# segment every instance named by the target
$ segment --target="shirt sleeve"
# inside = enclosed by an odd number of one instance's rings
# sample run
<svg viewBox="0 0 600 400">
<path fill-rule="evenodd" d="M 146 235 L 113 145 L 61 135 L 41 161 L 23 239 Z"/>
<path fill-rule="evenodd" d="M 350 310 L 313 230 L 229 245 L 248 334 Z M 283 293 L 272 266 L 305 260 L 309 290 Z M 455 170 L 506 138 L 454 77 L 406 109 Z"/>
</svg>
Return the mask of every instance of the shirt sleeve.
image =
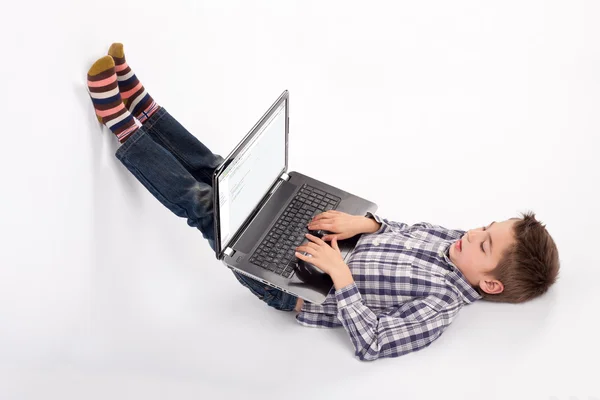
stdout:
<svg viewBox="0 0 600 400">
<path fill-rule="evenodd" d="M 382 226 L 376 231 L 371 234 L 377 234 L 389 232 L 399 232 L 407 228 L 408 228 L 408 224 L 400 222 L 390 221 L 370 212 L 367 212 L 366 218 L 372 218 Z"/>
<path fill-rule="evenodd" d="M 337 290 L 335 294 L 338 305 L 338 317 L 350 337 L 355 349 L 355 354 L 360 360 L 369 361 L 387 357 L 397 357 L 426 347 L 439 337 L 454 317 L 443 312 L 439 312 L 425 302 L 423 298 L 414 300 L 400 305 L 393 311 L 378 315 L 364 305 L 361 295 L 357 288 L 355 282 L 341 289 Z"/>
</svg>

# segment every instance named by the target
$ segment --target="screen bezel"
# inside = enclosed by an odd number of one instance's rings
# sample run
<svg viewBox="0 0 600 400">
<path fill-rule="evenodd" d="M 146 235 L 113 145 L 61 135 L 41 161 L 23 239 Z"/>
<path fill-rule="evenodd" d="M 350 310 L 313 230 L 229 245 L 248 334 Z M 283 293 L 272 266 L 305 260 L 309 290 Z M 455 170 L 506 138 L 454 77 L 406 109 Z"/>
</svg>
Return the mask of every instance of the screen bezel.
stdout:
<svg viewBox="0 0 600 400">
<path fill-rule="evenodd" d="M 242 233 L 261 208 L 264 203 L 266 195 L 271 192 L 278 180 L 274 181 L 263 197 L 261 201 L 253 210 L 234 235 L 233 234 L 227 243 L 221 245 L 219 197 L 219 176 L 236 158 L 252 140 L 255 135 L 260 131 L 263 126 L 279 107 L 284 103 L 285 121 L 285 167 L 278 173 L 278 177 L 288 170 L 288 147 L 289 125 L 289 93 L 286 89 L 261 118 L 233 150 L 215 170 L 212 177 L 213 189 L 214 232 L 215 244 L 215 254 L 218 259 L 222 259 L 225 248 L 231 243 L 236 241 L 239 237 L 241 231 Z"/>
</svg>

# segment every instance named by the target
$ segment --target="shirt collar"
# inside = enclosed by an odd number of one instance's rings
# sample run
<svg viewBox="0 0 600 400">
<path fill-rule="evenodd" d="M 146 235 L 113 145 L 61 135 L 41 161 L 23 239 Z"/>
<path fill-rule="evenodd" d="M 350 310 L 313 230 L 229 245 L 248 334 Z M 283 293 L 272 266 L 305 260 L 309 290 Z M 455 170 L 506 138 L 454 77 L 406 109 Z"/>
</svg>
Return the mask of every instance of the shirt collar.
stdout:
<svg viewBox="0 0 600 400">
<path fill-rule="evenodd" d="M 460 270 L 450 259 L 449 255 L 449 251 L 452 241 L 445 246 L 443 253 L 443 257 L 447 264 L 451 267 L 450 271 L 446 276 L 459 290 L 465 302 L 471 303 L 482 298 L 482 297 L 469 283 L 464 275 Z"/>
</svg>

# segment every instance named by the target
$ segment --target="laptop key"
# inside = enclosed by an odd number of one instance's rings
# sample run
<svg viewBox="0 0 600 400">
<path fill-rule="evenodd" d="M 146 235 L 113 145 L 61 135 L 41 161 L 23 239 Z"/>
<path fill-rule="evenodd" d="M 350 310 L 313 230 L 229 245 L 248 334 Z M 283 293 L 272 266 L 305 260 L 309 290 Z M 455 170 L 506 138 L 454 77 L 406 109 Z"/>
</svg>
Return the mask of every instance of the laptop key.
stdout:
<svg viewBox="0 0 600 400">
<path fill-rule="evenodd" d="M 269 263 L 268 262 L 268 266 L 267 268 L 272 271 L 275 271 L 277 268 L 277 263 L 273 262 Z"/>
<path fill-rule="evenodd" d="M 297 246 L 303 243 L 307 229 L 307 223 L 315 216 L 325 211 L 335 208 L 341 199 L 325 192 L 305 184 L 300 189 L 264 238 L 251 258 L 251 262 L 261 267 L 289 278 L 294 273 L 293 266 L 296 259 L 294 253 Z"/>
</svg>

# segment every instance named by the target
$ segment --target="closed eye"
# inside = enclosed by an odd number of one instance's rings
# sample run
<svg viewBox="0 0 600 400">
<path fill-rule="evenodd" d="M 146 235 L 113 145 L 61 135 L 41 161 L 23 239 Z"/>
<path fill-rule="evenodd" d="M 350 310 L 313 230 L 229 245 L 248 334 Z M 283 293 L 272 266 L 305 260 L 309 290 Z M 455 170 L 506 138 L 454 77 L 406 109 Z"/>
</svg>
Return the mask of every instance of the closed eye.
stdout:
<svg viewBox="0 0 600 400">
<path fill-rule="evenodd" d="M 481 250 L 481 251 L 485 253 L 484 246 L 485 241 L 483 242 L 482 242 L 480 246 Z M 482 231 L 486 231 L 487 229 L 488 228 L 484 226 L 482 229 L 484 230 Z"/>
</svg>

